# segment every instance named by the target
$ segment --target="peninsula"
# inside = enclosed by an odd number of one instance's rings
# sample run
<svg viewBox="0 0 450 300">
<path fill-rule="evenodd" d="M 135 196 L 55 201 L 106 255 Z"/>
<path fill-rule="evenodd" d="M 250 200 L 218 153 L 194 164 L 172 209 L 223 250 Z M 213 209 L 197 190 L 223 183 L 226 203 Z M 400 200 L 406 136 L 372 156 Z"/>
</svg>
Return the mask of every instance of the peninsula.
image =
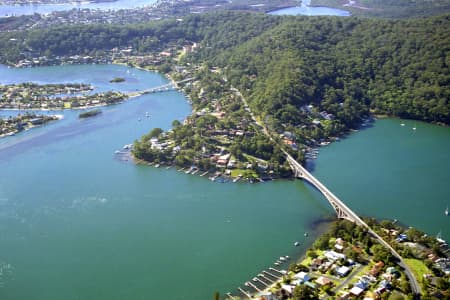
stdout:
<svg viewBox="0 0 450 300">
<path fill-rule="evenodd" d="M 340 18 L 302 18 L 269 16 L 250 13 L 222 12 L 211 14 L 187 16 L 181 19 L 164 20 L 146 25 L 89 25 L 81 27 L 65 27 L 0 34 L 0 61 L 12 65 L 23 66 L 52 64 L 72 59 L 83 61 L 113 61 L 162 72 L 171 78 L 189 96 L 194 112 L 185 120 L 174 120 L 172 131 L 153 130 L 136 143 L 133 150 L 135 157 L 148 163 L 176 165 L 187 172 L 209 173 L 210 179 L 240 180 L 244 178 L 251 182 L 293 175 L 285 158 L 284 150 L 301 163 L 316 157 L 319 149 L 349 132 L 369 125 L 373 115 L 383 114 L 450 125 L 450 109 L 448 101 L 448 84 L 444 77 L 449 73 L 449 65 L 439 62 L 440 54 L 433 49 L 448 49 L 449 40 L 441 38 L 448 35 L 448 15 L 417 20 L 383 20 Z M 88 106 L 104 103 L 93 96 L 85 101 Z M 52 37 L 64 37 L 64 43 L 60 42 Z M 116 95 L 117 101 L 121 101 L 124 95 Z M 416 49 L 417 43 L 425 46 Z M 64 106 L 62 100 L 56 107 Z"/>
<path fill-rule="evenodd" d="M 0 119 L 0 138 L 7 136 L 12 136 L 22 131 L 31 129 L 32 128 L 43 125 L 51 121 L 58 120 L 63 117 L 59 115 L 39 115 L 31 113 L 25 113 L 27 114 L 19 115 L 14 117 L 10 117 L 6 119 Z"/>
<path fill-rule="evenodd" d="M 129 96 L 123 93 L 110 91 L 103 93 L 87 94 L 94 89 L 91 85 L 81 84 L 50 84 L 42 85 L 31 83 L 16 84 L 0 86 L 0 109 L 60 109 L 83 108 L 107 105 L 118 103 L 123 101 Z"/>
<path fill-rule="evenodd" d="M 239 287 L 235 292 L 226 294 L 228 299 L 256 299 L 260 300 L 279 299 L 357 299 L 361 297 L 373 299 L 414 299 L 415 295 L 411 291 L 410 283 L 402 268 L 388 250 L 374 240 L 364 228 L 345 220 L 333 221 L 326 233 L 316 239 L 303 257 L 297 261 L 290 263 L 291 258 L 287 256 L 282 256 L 269 268 L 243 284 L 244 288 Z M 416 229 L 399 226 L 397 222 L 385 220 L 380 222 L 373 219 L 365 219 L 368 224 L 400 253 L 420 283 L 423 297 L 436 297 L 431 299 L 445 298 L 450 296 L 450 268 L 449 247 L 442 239 L 430 237 Z"/>
</svg>

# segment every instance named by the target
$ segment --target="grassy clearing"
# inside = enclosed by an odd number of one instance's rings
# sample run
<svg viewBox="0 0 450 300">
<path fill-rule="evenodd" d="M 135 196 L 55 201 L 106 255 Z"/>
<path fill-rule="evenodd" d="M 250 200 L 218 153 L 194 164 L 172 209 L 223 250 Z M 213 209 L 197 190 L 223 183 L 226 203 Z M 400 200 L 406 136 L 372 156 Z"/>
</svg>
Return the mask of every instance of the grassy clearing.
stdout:
<svg viewBox="0 0 450 300">
<path fill-rule="evenodd" d="M 415 259 L 407 258 L 409 259 L 404 259 L 406 263 L 411 269 L 418 281 L 422 279 L 424 274 L 430 274 L 431 272 L 422 261 Z"/>
<path fill-rule="evenodd" d="M 249 178 L 253 177 L 254 178 L 258 178 L 258 177 L 257 173 L 253 170 L 241 169 L 233 169 L 231 172 L 231 177 L 238 177 L 238 175 L 242 175 L 242 178 Z"/>
</svg>

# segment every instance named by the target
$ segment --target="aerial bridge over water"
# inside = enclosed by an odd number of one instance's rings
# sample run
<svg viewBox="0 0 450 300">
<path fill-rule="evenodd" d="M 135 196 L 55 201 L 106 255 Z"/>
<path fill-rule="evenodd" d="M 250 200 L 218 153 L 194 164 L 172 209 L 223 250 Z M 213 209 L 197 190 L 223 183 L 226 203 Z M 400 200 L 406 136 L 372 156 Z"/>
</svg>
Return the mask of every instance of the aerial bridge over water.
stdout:
<svg viewBox="0 0 450 300">
<path fill-rule="evenodd" d="M 192 78 L 186 78 L 186 79 L 179 81 L 166 84 L 139 91 L 132 92 L 128 93 L 129 98 L 130 97 L 135 97 L 143 95 L 148 94 L 158 93 L 171 91 L 177 89 L 179 84 L 192 81 L 194 79 Z"/>
<path fill-rule="evenodd" d="M 338 218 L 348 220 L 367 229 L 367 232 L 381 244 L 388 249 L 395 258 L 398 259 L 399 264 L 405 271 L 410 283 L 412 291 L 417 295 L 421 295 L 421 289 L 414 275 L 403 259 L 391 245 L 387 243 L 384 239 L 371 229 L 369 225 L 366 223 L 342 201 L 335 195 L 323 184 L 308 171 L 287 152 L 282 148 L 281 148 L 296 178 L 299 178 L 305 180 L 318 190 L 328 201 L 336 213 Z M 263 132 L 272 142 L 276 143 L 275 138 L 274 140 L 266 127 L 261 124 L 250 109 L 246 100 L 236 88 L 232 88 L 242 100 L 245 106 L 248 110 L 254 122 L 261 128 Z"/>
<path fill-rule="evenodd" d="M 410 269 L 406 264 L 403 259 L 393 247 L 374 231 L 370 227 L 367 223 L 366 223 L 342 201 L 335 195 L 324 185 L 291 156 L 290 154 L 283 150 L 287 160 L 296 177 L 305 180 L 317 189 L 328 201 L 336 213 L 338 218 L 348 220 L 367 229 L 367 232 L 381 244 L 388 249 L 395 258 L 398 259 L 399 265 L 404 269 L 406 274 L 409 279 L 412 290 L 416 295 L 420 295 L 421 289 L 415 277 L 412 273 Z"/>
</svg>

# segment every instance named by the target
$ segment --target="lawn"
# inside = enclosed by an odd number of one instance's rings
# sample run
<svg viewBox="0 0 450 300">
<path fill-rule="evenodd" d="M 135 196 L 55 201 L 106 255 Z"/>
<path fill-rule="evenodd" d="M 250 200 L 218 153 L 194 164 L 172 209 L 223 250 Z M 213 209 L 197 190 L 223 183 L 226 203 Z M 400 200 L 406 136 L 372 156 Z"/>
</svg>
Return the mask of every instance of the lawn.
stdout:
<svg viewBox="0 0 450 300">
<path fill-rule="evenodd" d="M 231 177 L 236 178 L 234 177 L 238 177 L 238 175 L 242 175 L 244 179 L 245 178 L 249 178 L 253 177 L 254 178 L 258 178 L 258 177 L 257 173 L 253 170 L 249 169 L 233 169 L 231 172 Z"/>
<path fill-rule="evenodd" d="M 431 272 L 421 260 L 413 259 L 407 258 L 409 259 L 404 259 L 406 263 L 411 269 L 415 276 L 418 281 L 422 281 L 420 280 L 425 277 L 422 276 L 425 274 L 430 274 Z"/>
</svg>

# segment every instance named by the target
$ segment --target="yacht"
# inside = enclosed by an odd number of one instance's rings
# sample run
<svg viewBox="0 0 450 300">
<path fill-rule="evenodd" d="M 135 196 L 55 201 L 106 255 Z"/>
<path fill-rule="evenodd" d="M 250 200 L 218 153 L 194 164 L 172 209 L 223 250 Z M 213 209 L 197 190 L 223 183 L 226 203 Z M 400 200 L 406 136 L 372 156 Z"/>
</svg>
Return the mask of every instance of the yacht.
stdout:
<svg viewBox="0 0 450 300">
<path fill-rule="evenodd" d="M 444 212 L 447 217 L 449 215 L 449 211 L 448 206 L 447 206 Z"/>
</svg>

